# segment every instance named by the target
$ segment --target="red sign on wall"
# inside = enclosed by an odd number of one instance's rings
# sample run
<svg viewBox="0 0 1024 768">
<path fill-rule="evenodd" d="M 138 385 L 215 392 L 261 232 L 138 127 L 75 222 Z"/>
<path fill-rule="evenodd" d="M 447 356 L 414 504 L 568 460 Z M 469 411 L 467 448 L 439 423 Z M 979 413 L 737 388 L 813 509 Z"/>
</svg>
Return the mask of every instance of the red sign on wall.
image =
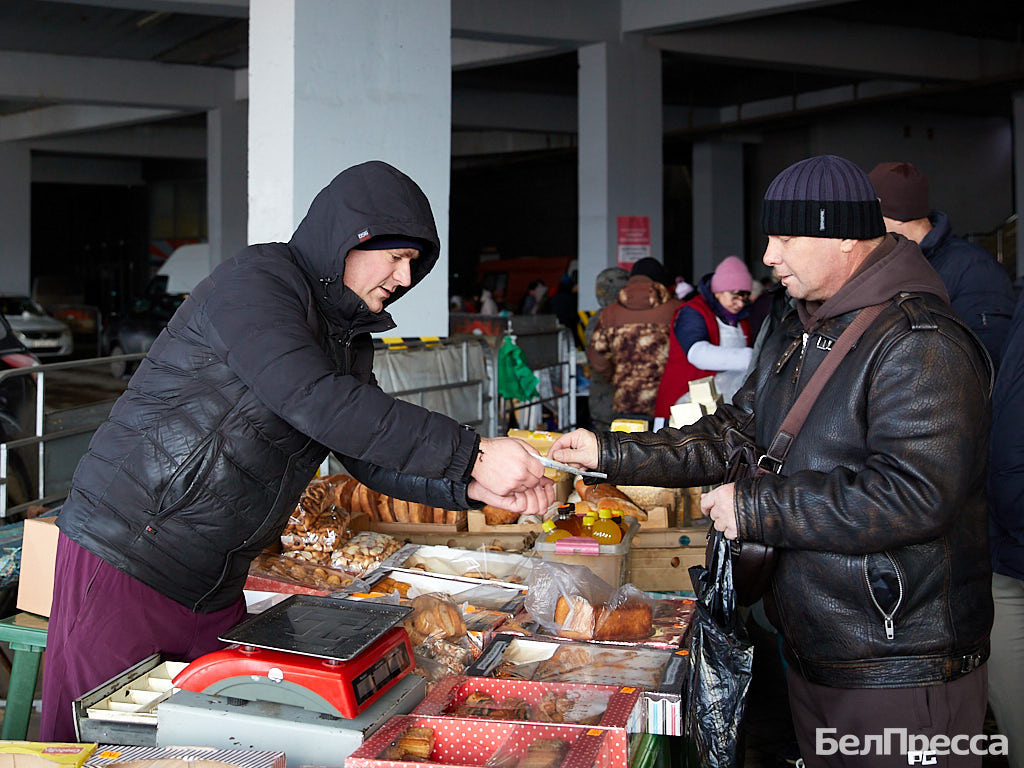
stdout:
<svg viewBox="0 0 1024 768">
<path fill-rule="evenodd" d="M 617 221 L 617 256 L 618 266 L 629 271 L 636 262 L 651 255 L 650 216 L 618 216 Z"/>
</svg>

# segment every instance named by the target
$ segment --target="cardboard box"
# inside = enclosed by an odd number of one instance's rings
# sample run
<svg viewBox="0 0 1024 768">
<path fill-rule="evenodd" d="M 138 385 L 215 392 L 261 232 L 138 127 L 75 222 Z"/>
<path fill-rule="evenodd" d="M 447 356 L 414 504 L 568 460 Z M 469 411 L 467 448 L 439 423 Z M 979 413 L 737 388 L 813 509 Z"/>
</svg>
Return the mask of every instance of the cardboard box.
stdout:
<svg viewBox="0 0 1024 768">
<path fill-rule="evenodd" d="M 677 547 L 666 548 L 633 548 L 629 554 L 630 581 L 643 591 L 665 592 L 688 591 L 693 589 L 688 570 L 692 565 L 703 565 L 705 561 L 705 548 L 701 546 Z"/>
<path fill-rule="evenodd" d="M 95 743 L 82 744 L 78 743 L 36 742 L 22 741 L 0 741 L 0 768 L 79 768 L 97 747 Z"/>
<path fill-rule="evenodd" d="M 564 766 L 608 768 L 626 765 L 626 751 L 620 734 L 597 727 L 463 719 L 452 717 L 436 717 L 409 715 L 393 718 L 345 760 L 345 768 L 408 768 L 411 762 L 388 755 L 388 748 L 399 740 L 410 727 L 431 729 L 434 740 L 433 749 L 423 765 L 439 765 L 462 768 L 478 768 L 483 765 L 512 763 L 525 755 L 534 740 L 558 738 L 566 742 L 568 751 L 559 764 Z"/>
<path fill-rule="evenodd" d="M 55 524 L 56 516 L 25 520 L 24 528 L 19 583 L 16 606 L 20 610 L 46 617 L 50 614 L 53 592 L 56 551 L 59 531 Z"/>
</svg>

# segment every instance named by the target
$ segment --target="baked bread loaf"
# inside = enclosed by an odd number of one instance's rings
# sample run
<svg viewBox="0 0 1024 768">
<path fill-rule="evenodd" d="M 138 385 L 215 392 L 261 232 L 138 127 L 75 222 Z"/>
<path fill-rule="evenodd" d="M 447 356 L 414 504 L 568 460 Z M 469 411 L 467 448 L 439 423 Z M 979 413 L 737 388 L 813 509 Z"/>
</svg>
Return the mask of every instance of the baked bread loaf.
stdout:
<svg viewBox="0 0 1024 768">
<path fill-rule="evenodd" d="M 594 635 L 596 612 L 594 606 L 582 596 L 560 596 L 556 603 L 554 619 L 561 628 L 558 633 L 559 636 L 575 639 L 587 640 L 593 639 Z"/>
<path fill-rule="evenodd" d="M 517 513 L 488 505 L 485 505 L 482 510 L 485 516 L 486 525 L 493 525 L 516 524 L 519 518 L 519 514 Z"/>
<path fill-rule="evenodd" d="M 556 604 L 554 619 L 562 628 L 558 632 L 559 636 L 575 639 L 590 640 L 634 641 L 645 639 L 651 635 L 653 627 L 653 615 L 650 603 L 640 600 L 629 600 L 613 608 L 605 604 L 594 606 L 581 596 L 560 596 Z"/>
<path fill-rule="evenodd" d="M 601 483 L 594 485 L 585 485 L 582 477 L 578 477 L 575 483 L 575 489 L 581 499 L 599 511 L 605 509 L 613 511 L 618 510 L 624 515 L 628 515 L 644 521 L 648 519 L 647 513 L 614 485 L 606 483 Z"/>
</svg>

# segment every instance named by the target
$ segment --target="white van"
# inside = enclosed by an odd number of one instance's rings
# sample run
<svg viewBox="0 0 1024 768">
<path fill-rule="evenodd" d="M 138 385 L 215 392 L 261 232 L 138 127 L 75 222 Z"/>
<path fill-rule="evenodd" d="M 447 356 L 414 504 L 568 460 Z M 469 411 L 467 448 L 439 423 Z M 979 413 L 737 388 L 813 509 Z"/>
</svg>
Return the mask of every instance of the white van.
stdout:
<svg viewBox="0 0 1024 768">
<path fill-rule="evenodd" d="M 162 290 L 166 293 L 172 295 L 190 293 L 200 281 L 210 274 L 212 267 L 210 260 L 210 252 L 208 243 L 185 244 L 174 250 L 157 272 L 157 277 L 166 276 L 168 280 Z"/>
</svg>

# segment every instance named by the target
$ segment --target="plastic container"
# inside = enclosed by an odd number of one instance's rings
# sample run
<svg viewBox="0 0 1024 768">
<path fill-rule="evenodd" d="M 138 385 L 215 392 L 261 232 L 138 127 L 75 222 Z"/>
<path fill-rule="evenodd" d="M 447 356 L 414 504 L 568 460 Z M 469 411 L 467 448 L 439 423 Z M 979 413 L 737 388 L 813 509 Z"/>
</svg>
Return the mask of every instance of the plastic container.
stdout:
<svg viewBox="0 0 1024 768">
<path fill-rule="evenodd" d="M 566 537 L 552 543 L 540 540 L 535 543 L 534 549 L 542 559 L 587 567 L 596 575 L 610 585 L 616 588 L 629 581 L 629 552 L 632 541 L 639 529 L 639 525 L 635 518 L 629 517 L 627 521 L 629 529 L 618 544 L 612 545 L 601 544 L 594 539 L 581 537 Z"/>
<path fill-rule="evenodd" d="M 619 525 L 612 520 L 612 513 L 608 510 L 601 510 L 599 513 L 599 519 L 594 525 L 592 531 L 592 535 L 601 545 L 615 545 L 621 542 L 623 536 L 623 532 Z"/>
<path fill-rule="evenodd" d="M 585 515 L 581 522 L 581 536 L 586 537 L 592 537 L 593 532 L 592 530 L 597 518 L 593 515 Z"/>
<path fill-rule="evenodd" d="M 544 533 L 543 541 L 549 543 L 553 543 L 563 538 L 571 536 L 571 533 L 565 529 L 557 527 L 555 521 L 549 520 L 542 523 L 542 529 Z"/>
</svg>

